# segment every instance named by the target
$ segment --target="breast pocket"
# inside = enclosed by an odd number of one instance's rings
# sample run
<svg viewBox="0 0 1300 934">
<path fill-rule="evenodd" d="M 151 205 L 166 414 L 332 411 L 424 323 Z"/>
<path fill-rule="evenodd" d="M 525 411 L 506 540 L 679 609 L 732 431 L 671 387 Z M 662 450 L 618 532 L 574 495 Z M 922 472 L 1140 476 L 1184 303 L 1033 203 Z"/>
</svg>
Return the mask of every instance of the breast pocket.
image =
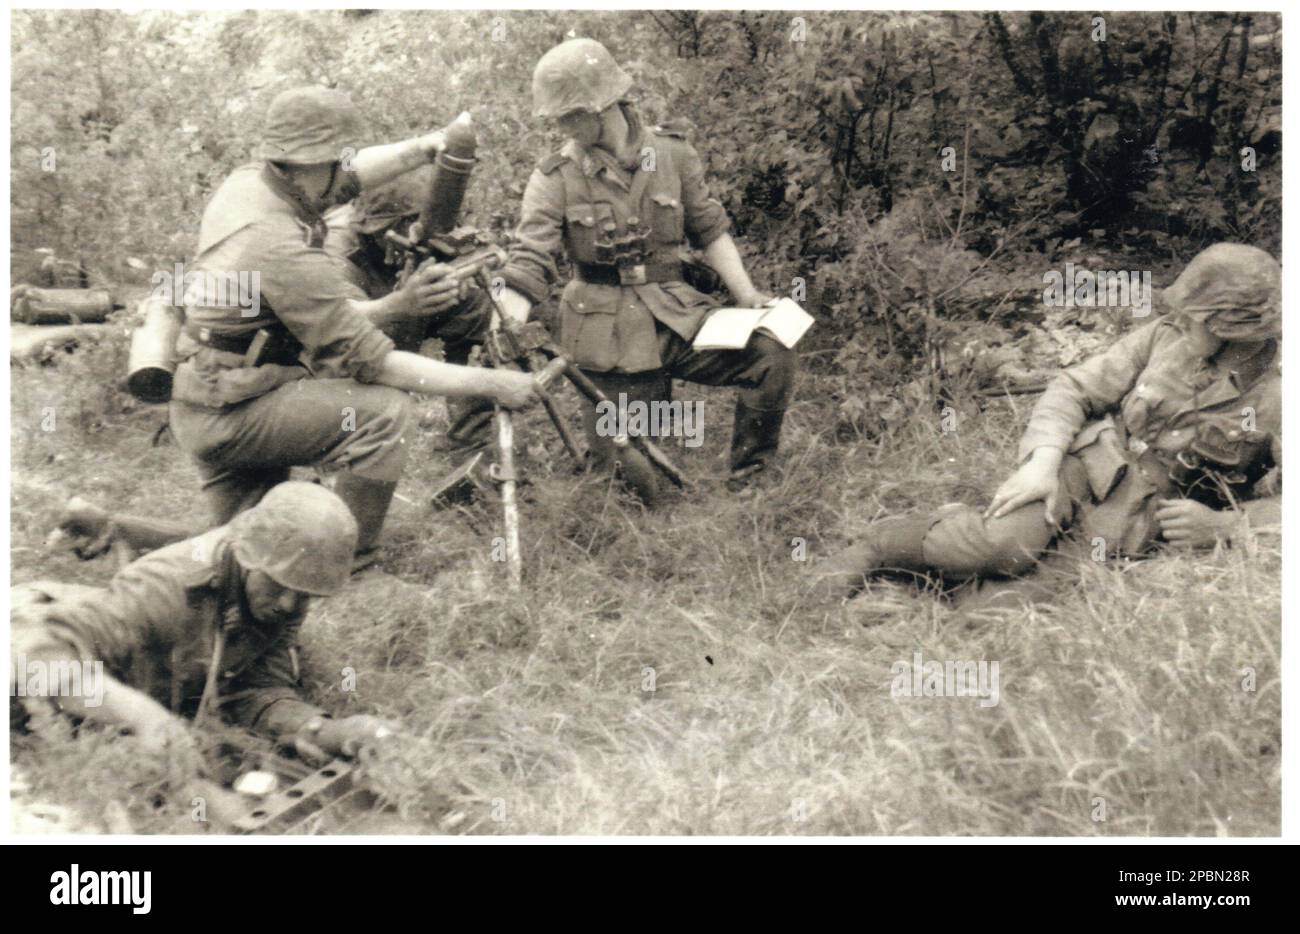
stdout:
<svg viewBox="0 0 1300 934">
<path fill-rule="evenodd" d="M 651 224 L 653 241 L 660 244 L 675 245 L 681 243 L 684 235 L 683 207 L 680 199 L 666 193 L 651 194 L 652 211 Z"/>
<path fill-rule="evenodd" d="M 565 213 L 566 247 L 570 260 L 582 263 L 596 263 L 596 241 L 603 229 L 614 222 L 611 204 L 603 203 L 578 203 L 567 207 Z"/>
</svg>

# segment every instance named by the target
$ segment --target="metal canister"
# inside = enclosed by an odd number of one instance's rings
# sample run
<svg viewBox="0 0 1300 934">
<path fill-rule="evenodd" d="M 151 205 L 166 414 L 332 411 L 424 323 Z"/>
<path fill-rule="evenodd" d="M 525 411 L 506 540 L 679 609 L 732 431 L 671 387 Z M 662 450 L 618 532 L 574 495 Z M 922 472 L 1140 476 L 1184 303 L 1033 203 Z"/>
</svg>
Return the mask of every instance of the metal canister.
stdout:
<svg viewBox="0 0 1300 934">
<path fill-rule="evenodd" d="M 111 293 L 104 289 L 63 289 L 23 286 L 15 289 L 12 296 L 11 315 L 12 320 L 34 325 L 103 322 L 115 306 Z"/>
<path fill-rule="evenodd" d="M 182 310 L 151 296 L 138 306 L 143 320 L 133 333 L 128 358 L 127 389 L 138 399 L 147 403 L 164 403 L 170 400 L 174 373 L 178 364 L 175 346 L 182 324 Z"/>
</svg>

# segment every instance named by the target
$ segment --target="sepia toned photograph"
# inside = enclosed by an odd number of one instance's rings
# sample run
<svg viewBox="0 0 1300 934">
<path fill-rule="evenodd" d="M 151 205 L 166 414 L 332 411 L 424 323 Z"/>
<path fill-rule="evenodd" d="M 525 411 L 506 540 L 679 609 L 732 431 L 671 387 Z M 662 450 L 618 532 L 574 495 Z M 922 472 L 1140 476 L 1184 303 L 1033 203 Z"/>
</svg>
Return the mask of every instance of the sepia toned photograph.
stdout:
<svg viewBox="0 0 1300 934">
<path fill-rule="evenodd" d="M 28 840 L 57 835 L 587 838 L 1268 838 L 1282 835 L 1282 24 L 1278 12 L 205 9 L 10 10 L 9 834 Z M 84 891 L 75 864 L 50 897 Z"/>
</svg>

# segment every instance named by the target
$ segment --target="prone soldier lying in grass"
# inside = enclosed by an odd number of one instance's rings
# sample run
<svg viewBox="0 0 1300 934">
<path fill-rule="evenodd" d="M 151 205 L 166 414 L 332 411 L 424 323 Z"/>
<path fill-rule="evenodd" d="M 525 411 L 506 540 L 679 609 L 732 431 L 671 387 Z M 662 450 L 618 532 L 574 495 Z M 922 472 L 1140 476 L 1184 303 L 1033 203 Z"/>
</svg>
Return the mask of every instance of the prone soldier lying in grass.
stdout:
<svg viewBox="0 0 1300 934">
<path fill-rule="evenodd" d="M 11 703 L 20 703 L 33 713 L 48 712 L 49 705 L 85 719 L 119 725 L 136 733 L 147 752 L 165 757 L 191 775 L 202 769 L 197 745 L 182 716 L 216 711 L 241 726 L 286 742 L 315 757 L 344 753 L 395 734 L 397 726 L 377 717 L 359 714 L 336 721 L 298 695 L 297 639 L 312 597 L 334 594 L 349 578 L 358 526 L 342 499 L 319 485 L 289 481 L 272 489 L 257 505 L 202 535 L 161 548 L 125 567 L 104 589 L 38 582 L 14 587 L 11 633 L 12 668 Z M 98 663 L 103 666 L 102 690 L 93 698 L 60 690 L 60 678 L 23 678 L 30 670 L 61 670 Z"/>
</svg>

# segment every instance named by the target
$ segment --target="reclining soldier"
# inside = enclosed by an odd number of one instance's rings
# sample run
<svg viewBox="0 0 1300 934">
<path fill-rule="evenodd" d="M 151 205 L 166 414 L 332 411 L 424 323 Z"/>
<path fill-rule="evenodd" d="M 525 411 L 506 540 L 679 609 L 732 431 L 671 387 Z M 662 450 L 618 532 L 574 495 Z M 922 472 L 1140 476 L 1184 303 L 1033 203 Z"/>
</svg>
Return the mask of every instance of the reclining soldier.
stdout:
<svg viewBox="0 0 1300 934">
<path fill-rule="evenodd" d="M 1272 256 L 1257 247 L 1221 242 L 1196 255 L 1162 297 L 1167 313 L 1133 330 L 1106 351 L 1058 375 L 1037 403 L 1019 445 L 1020 467 L 998 488 L 986 510 L 955 503 L 927 515 L 889 517 L 871 524 L 864 540 L 817 567 L 817 587 L 826 596 L 846 596 L 875 574 L 893 571 L 939 576 L 945 581 L 985 581 L 979 590 L 967 590 L 962 609 L 1038 601 L 1048 592 L 1026 580 L 996 583 L 1038 569 L 1041 557 L 1066 528 L 1074 548 L 1057 549 L 1055 565 L 1067 564 L 1072 553 L 1138 557 L 1159 546 L 1195 548 L 1235 541 L 1256 530 L 1280 527 L 1280 498 L 1263 479 L 1281 465 L 1280 266 Z"/>
<path fill-rule="evenodd" d="M 344 754 L 396 732 L 395 724 L 366 714 L 336 720 L 299 697 L 297 638 L 312 597 L 334 594 L 349 579 L 358 526 L 343 500 L 316 483 L 288 482 L 274 487 L 255 506 L 236 515 L 230 523 L 148 554 L 117 573 L 106 588 L 39 582 L 12 588 L 11 676 L 39 664 L 54 672 L 72 664 L 102 662 L 105 670 L 102 703 L 84 696 L 59 695 L 58 679 L 42 679 L 45 687 L 17 698 L 13 683 L 9 694 L 38 718 L 51 704 L 69 714 L 131 729 L 151 754 L 171 756 L 191 770 L 200 767 L 196 743 L 182 716 L 194 716 L 202 706 L 245 728 L 288 742 L 314 756 Z"/>
<path fill-rule="evenodd" d="M 437 316 L 465 302 L 459 283 L 445 276 L 446 267 L 427 262 L 397 290 L 363 301 L 338 260 L 325 252 L 327 228 L 322 212 L 432 160 L 444 145 L 441 131 L 395 144 L 360 148 L 360 115 L 345 94 L 316 86 L 284 91 L 270 104 L 259 162 L 239 168 L 217 189 L 205 211 L 185 302 L 185 325 L 176 345 L 179 358 L 170 408 L 171 433 L 197 464 L 215 525 L 223 524 L 289 476 L 290 466 L 316 466 L 334 474 L 334 489 L 350 507 L 359 524 L 358 550 L 373 547 L 410 451 L 405 436 L 411 415 L 410 392 L 484 399 L 515 409 L 536 399 L 530 374 L 455 365 L 399 350 L 379 326 Z M 166 521 L 119 517 L 116 530 L 142 550 L 191 534 L 192 529 Z M 229 289 L 209 290 L 208 282 L 249 274 L 255 275 L 254 303 L 229 302 Z"/>
</svg>

